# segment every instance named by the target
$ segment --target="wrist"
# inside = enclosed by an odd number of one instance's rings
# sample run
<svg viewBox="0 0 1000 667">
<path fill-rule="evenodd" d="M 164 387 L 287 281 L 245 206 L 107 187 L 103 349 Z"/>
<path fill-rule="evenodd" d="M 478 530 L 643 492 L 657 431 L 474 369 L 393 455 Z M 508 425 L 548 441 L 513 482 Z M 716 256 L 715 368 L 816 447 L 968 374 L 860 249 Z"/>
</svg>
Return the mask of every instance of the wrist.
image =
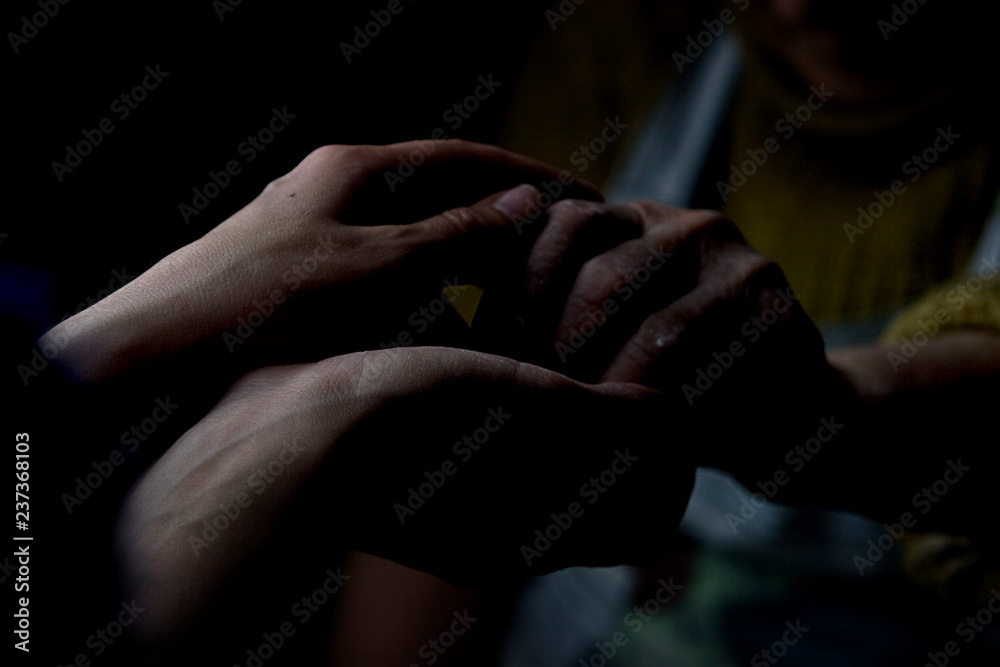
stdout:
<svg viewBox="0 0 1000 667">
<path fill-rule="evenodd" d="M 59 323 L 38 339 L 35 346 L 46 357 L 79 382 L 90 384 L 98 383 L 118 373 L 127 365 L 129 356 L 127 352 L 133 332 L 126 318 L 116 317 L 113 309 L 104 302 L 100 302 Z"/>
</svg>

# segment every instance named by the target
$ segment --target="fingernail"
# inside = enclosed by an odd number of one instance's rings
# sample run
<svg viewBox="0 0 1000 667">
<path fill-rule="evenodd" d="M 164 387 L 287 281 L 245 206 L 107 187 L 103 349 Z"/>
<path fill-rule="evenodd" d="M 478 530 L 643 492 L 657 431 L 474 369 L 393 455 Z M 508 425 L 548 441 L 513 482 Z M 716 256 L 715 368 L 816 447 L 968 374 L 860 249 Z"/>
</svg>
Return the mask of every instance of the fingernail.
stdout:
<svg viewBox="0 0 1000 667">
<path fill-rule="evenodd" d="M 538 215 L 541 210 L 539 205 L 540 193 L 535 187 L 529 184 L 521 184 L 505 193 L 491 205 L 502 211 L 510 217 L 516 219 L 531 218 Z"/>
</svg>

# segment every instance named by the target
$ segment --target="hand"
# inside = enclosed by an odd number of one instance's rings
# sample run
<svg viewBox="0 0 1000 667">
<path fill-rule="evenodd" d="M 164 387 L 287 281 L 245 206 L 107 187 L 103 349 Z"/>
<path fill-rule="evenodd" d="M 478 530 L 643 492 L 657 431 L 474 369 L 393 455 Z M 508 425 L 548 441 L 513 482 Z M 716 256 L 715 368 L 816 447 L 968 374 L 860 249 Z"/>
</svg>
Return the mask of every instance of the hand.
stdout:
<svg viewBox="0 0 1000 667">
<path fill-rule="evenodd" d="M 502 276 L 519 268 L 518 253 L 528 238 L 511 220 L 524 218 L 535 203 L 532 188 L 517 188 L 502 197 L 500 191 L 524 183 L 554 183 L 566 196 L 600 197 L 590 186 L 560 181 L 556 170 L 496 148 L 458 141 L 423 141 L 380 147 L 327 146 L 312 153 L 290 173 L 271 183 L 258 198 L 200 239 L 176 251 L 111 296 L 54 328 L 43 340 L 64 349 L 59 358 L 79 377 L 92 381 L 113 377 L 154 357 L 182 353 L 200 345 L 220 355 L 265 349 L 264 364 L 321 358 L 332 353 L 378 346 L 380 334 L 392 339 L 407 325 L 407 316 L 440 296 L 447 279 L 486 287 L 506 283 Z M 405 155 L 421 154 L 426 159 L 407 181 L 387 183 L 385 175 L 396 169 Z"/>
<path fill-rule="evenodd" d="M 949 529 L 996 539 L 992 524 L 980 522 L 979 511 L 990 504 L 998 452 L 978 435 L 992 427 L 990 402 L 997 393 L 1000 346 L 995 331 L 970 329 L 940 332 L 914 355 L 899 347 L 870 346 L 826 353 L 822 336 L 800 305 L 778 265 L 748 245 L 734 225 L 715 212 L 676 209 L 647 200 L 619 207 L 590 202 L 562 201 L 548 209 L 548 221 L 529 257 L 527 268 L 534 335 L 548 347 L 542 363 L 581 380 L 641 383 L 662 392 L 671 436 L 677 423 L 698 464 L 724 468 L 753 491 L 771 488 L 768 497 L 785 503 L 859 512 L 883 521 L 895 521 L 915 508 L 914 496 L 961 462 L 972 471 L 963 471 L 961 486 L 919 520 L 922 530 Z M 928 322 L 940 311 L 923 306 Z M 914 456 L 915 443 L 920 443 L 921 456 Z"/>
<path fill-rule="evenodd" d="M 267 572 L 293 572 L 312 556 L 331 559 L 346 547 L 379 555 L 464 585 L 515 575 L 544 573 L 569 566 L 651 562 L 664 553 L 682 514 L 693 482 L 693 471 L 677 427 L 670 436 L 650 426 L 668 418 L 655 391 L 622 382 L 589 386 L 544 369 L 496 356 L 442 348 L 412 348 L 350 354 L 313 364 L 260 369 L 244 378 L 149 470 L 127 500 L 118 529 L 130 588 L 139 598 L 159 601 L 144 621 L 168 637 L 214 599 L 230 600 L 218 592 L 257 554 Z M 260 587 L 262 577 L 255 571 L 249 586 Z"/>
<path fill-rule="evenodd" d="M 699 463 L 718 466 L 752 479 L 761 469 L 772 474 L 791 441 L 800 444 L 819 427 L 828 410 L 850 399 L 844 382 L 827 361 L 821 335 L 798 302 L 778 265 L 749 246 L 733 224 L 715 212 L 682 210 L 647 200 L 619 207 L 589 202 L 563 201 L 550 208 L 548 221 L 529 257 L 527 269 L 535 335 L 549 344 L 544 364 L 585 381 L 639 382 L 665 393 L 678 411 L 685 411 L 700 424 Z"/>
</svg>

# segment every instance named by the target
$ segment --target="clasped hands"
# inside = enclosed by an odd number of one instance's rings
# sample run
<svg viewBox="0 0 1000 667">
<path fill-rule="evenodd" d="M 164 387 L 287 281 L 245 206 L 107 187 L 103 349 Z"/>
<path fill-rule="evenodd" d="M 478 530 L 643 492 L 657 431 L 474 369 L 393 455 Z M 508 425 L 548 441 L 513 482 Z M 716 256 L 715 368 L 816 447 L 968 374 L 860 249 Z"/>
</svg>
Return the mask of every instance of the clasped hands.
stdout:
<svg viewBox="0 0 1000 667">
<path fill-rule="evenodd" d="M 117 523 L 128 586 L 157 604 L 157 614 L 167 627 L 213 596 L 256 550 L 272 548 L 280 525 L 284 552 L 355 549 L 389 558 L 467 586 L 489 577 L 543 573 L 569 566 L 651 562 L 666 551 L 686 505 L 698 464 L 749 474 L 768 454 L 740 434 L 759 431 L 762 412 L 826 391 L 816 379 L 830 374 L 820 334 L 799 306 L 786 298 L 788 286 L 779 268 L 747 244 L 733 224 L 714 212 L 675 209 L 650 201 L 610 207 L 592 187 L 544 165 L 493 147 L 449 141 L 320 148 L 241 210 L 200 239 L 174 252 L 114 294 L 56 327 L 50 334 L 71 341 L 61 358 L 69 372 L 87 384 L 104 382 L 169 365 L 198 364 L 198 383 L 219 382 L 206 358 L 239 358 L 248 372 L 138 480 Z M 759 341 L 732 355 L 741 328 L 782 300 L 785 305 Z M 253 503 L 206 544 L 201 526 L 243 496 Z M 415 149 L 428 156 L 413 176 L 389 189 L 383 176 Z M 276 460 L 282 472 L 252 486 L 247 480 Z M 557 540 L 537 541 L 552 523 L 562 523 Z M 696 381 L 714 362 L 711 385 Z"/>
</svg>

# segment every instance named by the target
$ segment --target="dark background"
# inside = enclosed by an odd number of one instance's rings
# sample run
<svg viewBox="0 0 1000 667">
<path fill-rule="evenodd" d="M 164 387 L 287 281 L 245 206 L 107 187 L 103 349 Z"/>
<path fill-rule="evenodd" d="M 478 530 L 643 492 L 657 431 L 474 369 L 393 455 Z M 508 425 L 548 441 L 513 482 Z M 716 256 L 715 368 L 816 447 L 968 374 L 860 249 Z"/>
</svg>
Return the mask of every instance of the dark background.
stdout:
<svg viewBox="0 0 1000 667">
<path fill-rule="evenodd" d="M 536 32 L 547 29 L 544 3 L 523 1 L 492 3 L 401 1 L 403 10 L 348 64 L 338 44 L 355 39 L 354 27 L 372 21 L 370 10 L 384 10 L 388 2 L 305 3 L 244 0 L 221 18 L 211 0 L 190 3 L 74 2 L 64 5 L 15 52 L 6 38 L 5 213 L 0 234 L 0 278 L 2 282 L 4 467 L 14 468 L 14 434 L 30 433 L 31 491 L 30 656 L 14 650 L 15 664 L 70 664 L 81 653 L 97 665 L 131 664 L 125 640 L 107 646 L 99 657 L 87 638 L 116 619 L 124 594 L 116 590 L 109 528 L 115 507 L 143 467 L 182 432 L 184 419 L 166 422 L 70 516 L 61 498 L 113 451 L 122 449 L 120 434 L 150 415 L 157 398 L 167 397 L 187 409 L 185 397 L 153 382 L 134 396 L 80 390 L 50 366 L 24 382 L 16 367 L 30 364 L 33 340 L 88 299 L 100 296 L 117 272 L 135 277 L 167 253 L 199 237 L 255 197 L 269 181 L 287 172 L 315 147 L 333 143 L 385 143 L 426 137 L 439 126 L 449 135 L 483 141 L 495 139 L 513 85 L 505 85 L 454 133 L 441 119 L 444 111 L 473 92 L 480 74 L 505 83 L 515 78 Z M 244 168 L 203 211 L 186 225 L 177 208 L 235 158 Z M 51 166 L 108 116 L 116 126 L 81 164 L 59 182 Z M 236 151 L 241 142 L 267 125 L 276 107 L 296 116 L 250 164 Z M 112 101 L 142 82 L 147 65 L 170 74 L 123 120 L 111 110 Z M 36 1 L 7 3 L 2 21 L 5 34 L 24 30 L 22 18 L 42 11 Z M 3 610 L 15 608 L 14 572 L 0 571 Z M 3 636 L 9 637 L 15 621 L 6 612 Z M 0 531 L 6 545 L 15 528 Z M 0 565 L 14 549 L 3 547 Z"/>
<path fill-rule="evenodd" d="M 456 2 L 401 2 L 403 10 L 348 64 L 338 44 L 355 39 L 353 27 L 373 20 L 368 11 L 385 9 L 385 3 L 244 2 L 219 18 L 212 2 L 168 4 L 103 3 L 99 6 L 69 3 L 14 55 L 7 45 L 10 70 L 8 139 L 17 147 L 7 155 L 16 210 L 2 245 L 6 260 L 56 270 L 54 304 L 57 313 L 104 286 L 123 260 L 132 273 L 143 270 L 169 250 L 198 237 L 254 197 L 268 181 L 288 171 L 313 148 L 329 143 L 386 143 L 428 136 L 435 127 L 444 127 L 449 135 L 487 141 L 495 137 L 509 84 L 454 132 L 441 120 L 442 112 L 474 91 L 479 74 L 509 81 L 519 68 L 536 29 L 546 29 L 543 4 L 522 1 L 497 5 Z M 186 225 L 177 208 L 230 159 L 240 159 L 245 169 L 203 213 Z M 78 168 L 58 182 L 50 164 L 106 116 L 117 126 Z M 274 107 L 287 109 L 297 117 L 250 165 L 237 152 L 237 145 L 266 125 Z M 141 82 L 147 66 L 159 66 L 170 75 L 123 121 L 110 111 L 111 101 Z M 15 3 L 3 25 L 21 28 L 21 17 L 39 10 L 36 3 Z"/>
<path fill-rule="evenodd" d="M 96 666 L 134 664 L 126 640 L 115 641 L 99 657 L 87 638 L 114 621 L 128 595 L 117 589 L 110 531 L 116 507 L 140 472 L 198 416 L 198 400 L 159 378 L 148 378 L 132 395 L 78 388 L 51 366 L 24 381 L 18 369 L 30 365 L 34 339 L 88 300 L 102 296 L 117 272 L 136 277 L 163 256 L 202 235 L 254 198 L 268 182 L 287 172 L 315 147 L 333 143 L 387 143 L 425 137 L 441 126 L 448 135 L 490 143 L 503 139 L 506 113 L 537 38 L 551 32 L 544 13 L 559 1 L 534 0 L 482 3 L 452 0 L 399 0 L 403 8 L 348 64 L 340 48 L 389 0 L 320 3 L 243 0 L 235 8 L 223 2 L 143 3 L 40 0 L 56 12 L 15 53 L 8 34 L 24 31 L 23 19 L 42 12 L 38 0 L 5 3 L 0 21 L 5 38 L 4 214 L 0 215 L 0 359 L 3 393 L 0 414 L 5 486 L 12 483 L 14 434 L 30 434 L 31 471 L 30 656 L 13 650 L 14 664 L 69 665 L 82 653 Z M 179 403 L 178 417 L 165 422 L 70 515 L 62 499 L 113 452 L 122 450 L 121 434 L 150 416 L 157 398 Z M 626 116 L 617 99 L 588 91 L 585 79 L 539 83 L 528 118 L 567 91 L 581 98 L 580 108 L 595 105 Z M 12 515 L 0 533 L 0 596 L 9 639 L 16 598 Z M 177 210 L 231 160 L 239 160 L 243 170 L 188 225 Z M 608 22 L 606 32 L 586 36 L 579 65 L 609 77 L 615 55 L 613 32 L 624 24 Z M 116 129 L 59 182 L 51 165 L 108 116 Z M 474 91 L 479 76 L 492 76 L 504 85 L 454 132 L 441 115 Z M 276 107 L 296 116 L 251 164 L 237 151 L 241 142 L 267 125 Z M 147 66 L 170 74 L 123 120 L 110 109 L 113 101 L 143 81 Z M 654 18 L 669 5 L 696 7 L 693 25 L 719 14 L 711 0 L 634 0 Z M 567 114 L 564 125 L 587 141 L 601 125 L 604 111 L 586 120 Z M 663 41 L 644 67 L 668 66 L 674 43 Z M 613 19 L 618 2 L 589 0 L 575 11 L 604 11 Z M 969 26 L 996 24 L 970 19 L 951 34 L 954 40 L 965 39 Z M 622 76 L 622 84 L 645 85 L 645 76 Z M 947 48 L 931 43 L 924 52 L 934 59 Z M 673 34 L 679 44 L 691 32 L 684 27 Z M 551 153 L 565 160 L 573 143 Z M 318 573 L 305 572 L 306 581 L 319 581 Z"/>
</svg>

